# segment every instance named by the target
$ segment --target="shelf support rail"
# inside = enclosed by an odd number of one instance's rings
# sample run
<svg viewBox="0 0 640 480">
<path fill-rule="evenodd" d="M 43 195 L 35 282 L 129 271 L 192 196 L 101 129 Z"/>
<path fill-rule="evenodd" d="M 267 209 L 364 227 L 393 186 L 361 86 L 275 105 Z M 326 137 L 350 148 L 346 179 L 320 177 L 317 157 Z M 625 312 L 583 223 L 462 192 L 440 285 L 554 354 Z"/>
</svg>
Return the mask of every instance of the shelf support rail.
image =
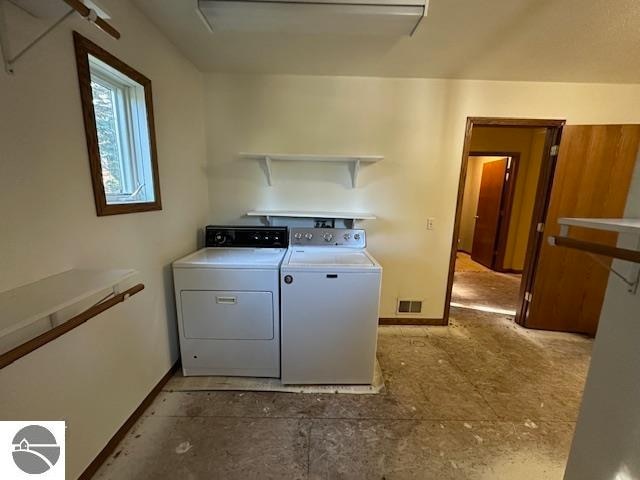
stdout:
<svg viewBox="0 0 640 480">
<path fill-rule="evenodd" d="M 568 237 L 569 229 L 569 225 L 560 225 L 560 234 L 557 236 L 548 236 L 549 245 L 570 248 L 586 252 L 591 257 L 600 265 L 607 269 L 623 281 L 627 285 L 629 293 L 636 294 L 640 285 L 640 236 L 638 239 L 637 250 L 633 250 L 609 246 L 587 241 L 579 240 Z M 600 259 L 598 256 L 603 256 L 626 261 L 636 264 L 633 268 L 636 272 L 632 274 L 632 280 L 628 277 Z"/>
<path fill-rule="evenodd" d="M 79 13 L 83 17 L 116 39 L 120 38 L 120 33 L 102 18 L 98 16 L 97 12 L 83 4 L 80 0 L 62 0 L 72 8 L 46 29 L 19 52 L 12 56 L 5 12 L 5 4 L 7 0 L 0 0 L 0 53 L 2 54 L 5 70 L 9 74 L 14 74 L 14 64 L 46 36 L 75 12 Z"/>
</svg>

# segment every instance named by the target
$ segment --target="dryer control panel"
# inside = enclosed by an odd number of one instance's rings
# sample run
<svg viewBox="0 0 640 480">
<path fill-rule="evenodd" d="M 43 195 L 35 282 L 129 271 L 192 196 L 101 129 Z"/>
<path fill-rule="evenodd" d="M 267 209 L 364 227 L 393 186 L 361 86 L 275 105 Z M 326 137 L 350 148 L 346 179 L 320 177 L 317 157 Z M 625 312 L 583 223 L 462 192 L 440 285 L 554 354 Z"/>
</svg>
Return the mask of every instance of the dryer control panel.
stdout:
<svg viewBox="0 0 640 480">
<path fill-rule="evenodd" d="M 290 244 L 295 245 L 337 247 L 366 248 L 366 235 L 365 230 L 361 229 L 307 228 L 292 228 L 290 231 Z"/>
<path fill-rule="evenodd" d="M 288 245 L 288 227 L 256 227 L 240 226 L 236 227 L 218 226 L 211 225 L 206 227 L 205 234 L 205 247 L 239 247 L 262 248 L 286 248 Z"/>
</svg>

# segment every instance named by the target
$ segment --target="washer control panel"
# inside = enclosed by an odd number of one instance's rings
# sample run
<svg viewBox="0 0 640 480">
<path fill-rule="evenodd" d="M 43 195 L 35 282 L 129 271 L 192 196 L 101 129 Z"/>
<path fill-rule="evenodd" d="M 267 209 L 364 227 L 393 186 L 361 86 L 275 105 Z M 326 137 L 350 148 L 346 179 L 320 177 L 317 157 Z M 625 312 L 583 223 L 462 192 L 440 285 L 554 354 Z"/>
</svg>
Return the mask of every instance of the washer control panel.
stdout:
<svg viewBox="0 0 640 480">
<path fill-rule="evenodd" d="M 290 245 L 297 245 L 324 246 L 333 246 L 359 248 L 366 248 L 366 235 L 365 231 L 361 229 L 319 228 L 292 228 L 290 231 Z"/>
</svg>

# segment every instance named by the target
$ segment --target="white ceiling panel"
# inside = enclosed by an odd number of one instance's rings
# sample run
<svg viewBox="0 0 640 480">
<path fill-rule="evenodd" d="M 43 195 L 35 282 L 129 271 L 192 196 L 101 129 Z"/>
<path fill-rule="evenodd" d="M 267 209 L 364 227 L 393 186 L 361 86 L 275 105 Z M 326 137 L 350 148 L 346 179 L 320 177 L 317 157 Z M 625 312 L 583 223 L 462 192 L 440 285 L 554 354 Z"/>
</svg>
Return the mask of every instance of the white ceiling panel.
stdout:
<svg viewBox="0 0 640 480">
<path fill-rule="evenodd" d="M 196 10 L 196 0 L 133 0 L 141 9 L 197 67 L 206 72 L 219 72 L 338 75 L 549 81 L 640 83 L 640 0 L 430 0 L 428 13 L 412 37 L 380 37 L 373 35 L 297 34 L 254 32 L 209 32 Z"/>
</svg>

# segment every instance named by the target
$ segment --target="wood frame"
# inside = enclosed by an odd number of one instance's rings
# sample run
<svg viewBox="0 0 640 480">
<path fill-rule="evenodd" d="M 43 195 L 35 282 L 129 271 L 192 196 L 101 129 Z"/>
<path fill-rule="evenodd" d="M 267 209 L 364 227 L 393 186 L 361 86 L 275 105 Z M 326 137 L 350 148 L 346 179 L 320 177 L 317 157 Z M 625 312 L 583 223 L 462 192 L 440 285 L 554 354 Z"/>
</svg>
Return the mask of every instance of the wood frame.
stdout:
<svg viewBox="0 0 640 480">
<path fill-rule="evenodd" d="M 511 157 L 513 164 L 507 188 L 503 192 L 501 203 L 501 207 L 504 207 L 504 215 L 501 216 L 495 245 L 497 253 L 495 254 L 492 266 L 493 270 L 504 273 L 513 270 L 504 268 L 504 260 L 508 239 L 509 228 L 511 223 L 511 217 L 520 163 L 520 152 L 510 152 L 492 151 L 488 152 L 480 151 L 470 151 L 467 157 L 478 156 L 500 157 L 498 158 Z"/>
<path fill-rule="evenodd" d="M 443 318 L 411 317 L 380 317 L 378 324 L 384 326 L 397 326 L 401 325 L 410 326 L 439 326 L 443 324 Z"/>
<path fill-rule="evenodd" d="M 522 325 L 526 322 L 527 301 L 525 293 L 531 288 L 535 274 L 535 267 L 543 239 L 541 233 L 537 231 L 537 224 L 544 221 L 547 212 L 555 169 L 557 154 L 553 155 L 551 150 L 553 145 L 559 145 L 562 129 L 567 121 L 552 119 L 532 119 L 489 117 L 467 117 L 460 172 L 453 234 L 451 248 L 449 270 L 443 318 L 444 326 L 449 323 L 451 297 L 455 271 L 455 264 L 462 209 L 462 203 L 468 163 L 468 157 L 471 150 L 471 141 L 473 126 L 492 127 L 546 128 L 547 132 L 543 152 L 543 161 L 539 177 L 526 254 L 516 316 L 516 322 Z"/>
<path fill-rule="evenodd" d="M 97 215 L 101 216 L 132 213 L 158 210 L 162 209 L 155 131 L 151 81 L 146 77 L 74 30 L 73 34 L 78 76 L 91 175 L 94 196 Z M 153 172 L 154 202 L 144 202 L 120 204 L 108 204 L 106 198 L 102 177 L 102 172 L 90 80 L 89 54 L 102 61 L 143 86 L 144 90 L 149 138 L 151 166 Z"/>
<path fill-rule="evenodd" d="M 102 30 L 116 39 L 119 39 L 121 36 L 118 30 L 117 30 L 102 18 L 97 16 L 93 20 L 92 13 L 96 14 L 92 10 L 79 0 L 63 0 L 64 2 L 76 11 L 83 17 L 91 21 Z"/>
</svg>

